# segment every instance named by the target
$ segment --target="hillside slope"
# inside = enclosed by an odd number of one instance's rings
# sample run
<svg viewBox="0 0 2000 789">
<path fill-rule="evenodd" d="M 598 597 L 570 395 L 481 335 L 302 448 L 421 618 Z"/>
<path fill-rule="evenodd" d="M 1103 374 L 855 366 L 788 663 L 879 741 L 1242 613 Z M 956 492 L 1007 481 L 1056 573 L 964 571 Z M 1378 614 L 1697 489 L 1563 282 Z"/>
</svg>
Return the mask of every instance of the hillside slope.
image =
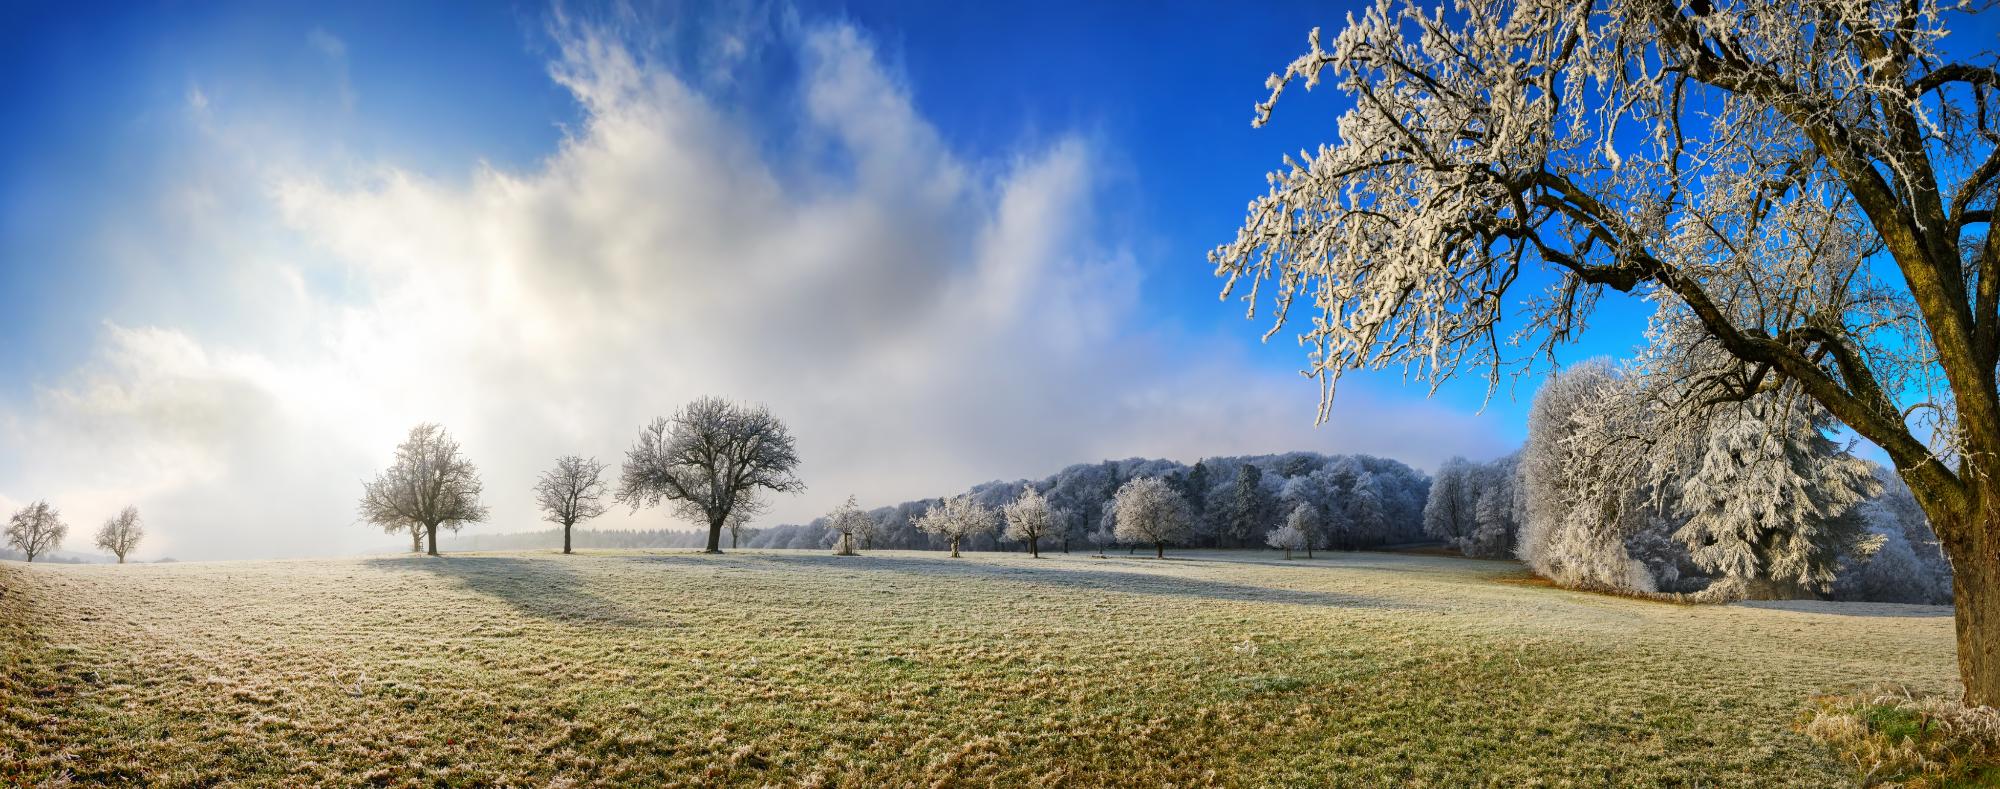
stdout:
<svg viewBox="0 0 2000 789">
<path fill-rule="evenodd" d="M 1168 560 L 880 553 L 852 559 L 794 552 L 740 552 L 718 557 L 679 553 L 531 554 L 129 566 L 1 566 L 0 782 L 299 783 L 599 784 L 1090 785 L 1502 784 L 1840 786 L 1855 779 L 1794 726 L 1810 694 L 1883 679 L 1941 691 L 1955 684 L 1948 609 L 1870 604 L 1692 607 L 1595 596 L 1518 583 L 1514 563 L 1360 553 L 1286 562 L 1269 553 L 1199 553 Z"/>
</svg>

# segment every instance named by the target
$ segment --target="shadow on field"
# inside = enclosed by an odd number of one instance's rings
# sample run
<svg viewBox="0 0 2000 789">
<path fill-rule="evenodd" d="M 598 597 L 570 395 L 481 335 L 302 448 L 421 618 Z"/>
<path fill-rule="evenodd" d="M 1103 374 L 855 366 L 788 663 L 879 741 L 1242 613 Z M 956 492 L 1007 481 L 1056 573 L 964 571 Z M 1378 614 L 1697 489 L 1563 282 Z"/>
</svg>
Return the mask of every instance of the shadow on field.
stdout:
<svg viewBox="0 0 2000 789">
<path fill-rule="evenodd" d="M 1855 617 L 1886 618 L 1922 618 L 1951 617 L 1955 614 L 1952 606 L 1938 606 L 1885 603 L 1843 602 L 1811 600 L 1777 600 L 1773 601 L 1740 601 L 1733 604 L 1742 607 L 1803 613 Z"/>
<path fill-rule="evenodd" d="M 756 554 L 718 557 L 695 554 L 671 554 L 618 557 L 624 561 L 706 568 L 747 567 L 756 564 L 797 570 L 878 572 L 927 577 L 972 578 L 1018 582 L 1071 589 L 1215 600 L 1283 603 L 1300 605 L 1373 609 L 1410 608 L 1414 606 L 1360 596 L 1259 586 L 1204 579 L 1105 569 L 1078 569 L 1067 566 L 1034 567 L 994 564 L 966 559 L 891 557 Z"/>
<path fill-rule="evenodd" d="M 370 559 L 365 564 L 376 568 L 401 571 L 419 571 L 450 579 L 475 592 L 500 599 L 521 612 L 539 618 L 558 622 L 636 627 L 654 626 L 661 623 L 640 612 L 586 591 L 578 573 L 564 562 L 500 557 L 411 557 Z"/>
</svg>

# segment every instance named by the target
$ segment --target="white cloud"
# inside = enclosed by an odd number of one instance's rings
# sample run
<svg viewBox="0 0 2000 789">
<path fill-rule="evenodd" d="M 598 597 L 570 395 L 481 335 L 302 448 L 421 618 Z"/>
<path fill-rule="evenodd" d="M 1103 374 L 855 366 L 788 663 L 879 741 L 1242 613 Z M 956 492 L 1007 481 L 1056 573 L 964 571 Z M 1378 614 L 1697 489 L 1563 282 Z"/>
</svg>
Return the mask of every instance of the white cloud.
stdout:
<svg viewBox="0 0 2000 789">
<path fill-rule="evenodd" d="M 615 462 L 640 424 L 702 393 L 766 402 L 798 432 L 809 493 L 778 502 L 777 519 L 809 518 L 853 492 L 872 504 L 936 494 L 988 479 L 1047 473 L 1066 463 L 1136 455 L 1184 457 L 1303 448 L 1370 451 L 1428 464 L 1451 452 L 1489 449 L 1471 416 L 1428 404 L 1387 404 L 1350 389 L 1341 409 L 1371 412 L 1354 427 L 1312 430 L 1313 387 L 1296 378 L 1255 372 L 1224 345 L 1154 327 L 1140 301 L 1142 269 L 1123 243 L 1103 237 L 1097 141 L 1067 136 L 996 163 L 970 161 L 951 150 L 858 30 L 834 25 L 801 31 L 794 148 L 829 153 L 806 164 L 769 154 L 766 137 L 712 97 L 595 30 L 565 28 L 551 73 L 585 108 L 585 119 L 546 160 L 519 172 L 489 166 L 455 182 L 381 166 L 361 177 L 284 165 L 265 193 L 297 245 L 282 256 L 259 250 L 214 263 L 182 288 L 249 286 L 228 327 L 109 327 L 94 358 L 0 417 L 9 451 L 52 448 L 0 479 L 16 497 L 47 494 L 96 519 L 133 500 L 147 513 L 153 541 L 144 555 L 187 558 L 313 554 L 395 543 L 352 521 L 353 495 L 411 423 L 442 420 L 483 468 L 496 531 L 537 527 L 526 488 L 549 459 L 572 451 Z M 663 513 L 619 514 L 599 526 L 659 526 Z"/>
</svg>

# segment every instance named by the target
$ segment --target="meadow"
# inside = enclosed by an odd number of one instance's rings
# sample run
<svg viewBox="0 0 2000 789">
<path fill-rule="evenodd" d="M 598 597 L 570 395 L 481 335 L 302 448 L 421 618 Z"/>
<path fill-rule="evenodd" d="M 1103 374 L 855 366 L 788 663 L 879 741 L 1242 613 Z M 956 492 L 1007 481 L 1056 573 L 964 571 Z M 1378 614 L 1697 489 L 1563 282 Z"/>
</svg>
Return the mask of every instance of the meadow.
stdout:
<svg viewBox="0 0 2000 789">
<path fill-rule="evenodd" d="M 856 558 L 790 551 L 741 551 L 717 557 L 687 553 L 527 553 L 123 566 L 0 565 L 0 783 L 510 785 L 1099 786 L 1847 786 L 1857 773 L 1799 728 L 1812 696 L 1893 681 L 1930 693 L 1956 688 L 1950 609 L 1879 604 L 1786 603 L 1695 606 L 1585 594 L 1529 583 L 1517 563 L 1388 553 L 1332 553 L 1291 561 L 1263 552 L 1170 553 L 1168 560 L 1124 556 L 872 552 Z"/>
</svg>

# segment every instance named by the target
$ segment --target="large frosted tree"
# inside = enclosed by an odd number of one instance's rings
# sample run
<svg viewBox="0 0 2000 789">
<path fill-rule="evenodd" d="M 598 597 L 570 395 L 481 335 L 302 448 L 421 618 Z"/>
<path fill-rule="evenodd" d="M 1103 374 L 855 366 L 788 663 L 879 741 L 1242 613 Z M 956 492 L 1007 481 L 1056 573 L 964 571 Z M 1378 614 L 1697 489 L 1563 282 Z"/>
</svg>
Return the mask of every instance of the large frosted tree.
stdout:
<svg viewBox="0 0 2000 789">
<path fill-rule="evenodd" d="M 421 529 L 428 554 L 436 557 L 438 528 L 456 530 L 466 524 L 484 521 L 489 510 L 479 501 L 483 486 L 476 467 L 465 457 L 458 442 L 439 424 L 425 423 L 413 427 L 397 449 L 391 466 L 365 485 L 359 508 L 363 519 L 392 533 Z"/>
<path fill-rule="evenodd" d="M 1002 535 L 1008 539 L 1023 542 L 1029 547 L 1032 556 L 1039 558 L 1039 541 L 1052 536 L 1070 519 L 1067 512 L 1050 506 L 1046 498 L 1030 486 L 1025 488 L 1018 498 L 1001 509 L 1006 526 Z"/>
<path fill-rule="evenodd" d="M 942 500 L 928 509 L 914 524 L 918 531 L 946 539 L 953 558 L 960 558 L 960 547 L 963 540 L 969 537 L 991 531 L 995 525 L 995 513 L 989 508 L 982 506 L 972 495 L 961 495 Z"/>
<path fill-rule="evenodd" d="M 1703 569 L 1738 578 L 1754 578 L 1776 586 L 1773 595 L 1796 596 L 1791 590 L 1828 592 L 1841 562 L 1866 531 L 1857 506 L 1880 490 L 1864 462 L 1841 450 L 1821 434 L 1823 417 L 1812 406 L 1759 398 L 1717 417 L 1696 448 L 1689 472 L 1680 482 L 1676 503 L 1689 516 L 1675 536 L 1688 546 L 1692 560 Z"/>
<path fill-rule="evenodd" d="M 720 553 L 720 535 L 738 509 L 758 499 L 762 492 L 796 492 L 805 486 L 793 473 L 799 462 L 795 441 L 784 423 L 763 406 L 739 405 L 720 398 L 706 397 L 693 401 L 670 418 L 659 418 L 643 428 L 625 459 L 615 500 L 636 510 L 668 502 L 679 516 L 709 526 L 706 553 Z"/>
<path fill-rule="evenodd" d="M 1185 499 L 1162 479 L 1154 476 L 1133 479 L 1121 486 L 1115 497 L 1115 535 L 1119 542 L 1136 545 L 1152 545 L 1156 550 L 1156 558 L 1163 558 L 1165 545 L 1185 542 L 1193 533 L 1193 513 Z"/>
<path fill-rule="evenodd" d="M 1704 408 L 1792 386 L 1885 451 L 1928 515 L 1953 562 L 1960 670 L 1969 703 L 2000 704 L 2000 412 L 2000 237 L 1989 230 L 2000 180 L 2000 76 L 1989 54 L 1974 63 L 1949 56 L 1948 30 L 1979 6 L 1926 0 L 1871 2 L 1608 0 L 1562 3 L 1468 0 L 1445 10 L 1380 0 L 1325 46 L 1315 30 L 1306 53 L 1272 78 L 1252 120 L 1262 126 L 1289 84 L 1333 82 L 1353 103 L 1337 122 L 1337 139 L 1271 173 L 1269 193 L 1252 202 L 1238 236 L 1211 256 L 1231 285 L 1269 283 L 1278 332 L 1301 295 L 1316 314 L 1304 337 L 1327 401 L 1342 370 L 1400 365 L 1432 383 L 1472 369 L 1499 381 L 1517 345 L 1548 352 L 1580 335 L 1605 290 L 1648 295 L 1688 328 L 1665 338 L 1685 351 L 1683 419 L 1702 420 Z"/>
</svg>

